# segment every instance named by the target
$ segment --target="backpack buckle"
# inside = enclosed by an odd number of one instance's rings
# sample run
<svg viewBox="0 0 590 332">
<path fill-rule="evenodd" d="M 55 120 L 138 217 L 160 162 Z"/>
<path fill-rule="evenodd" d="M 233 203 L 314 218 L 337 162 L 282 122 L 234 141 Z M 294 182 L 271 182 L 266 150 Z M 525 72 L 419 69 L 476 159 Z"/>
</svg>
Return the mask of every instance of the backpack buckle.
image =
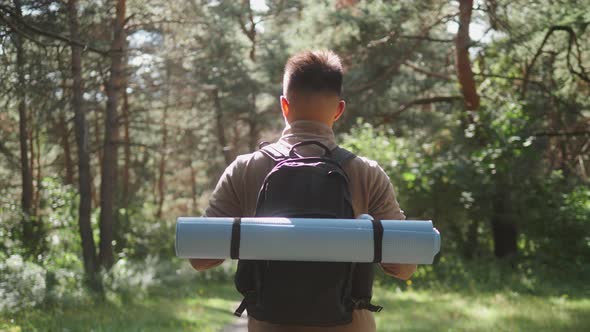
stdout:
<svg viewBox="0 0 590 332">
<path fill-rule="evenodd" d="M 236 310 L 234 311 L 233 315 L 238 316 L 236 317 L 241 317 L 243 313 L 246 308 L 246 299 L 244 298 Z"/>
<path fill-rule="evenodd" d="M 351 301 L 353 305 L 353 309 L 364 309 L 368 310 L 372 312 L 381 312 L 383 308 L 382 306 L 374 305 L 367 299 L 351 299 Z"/>
</svg>

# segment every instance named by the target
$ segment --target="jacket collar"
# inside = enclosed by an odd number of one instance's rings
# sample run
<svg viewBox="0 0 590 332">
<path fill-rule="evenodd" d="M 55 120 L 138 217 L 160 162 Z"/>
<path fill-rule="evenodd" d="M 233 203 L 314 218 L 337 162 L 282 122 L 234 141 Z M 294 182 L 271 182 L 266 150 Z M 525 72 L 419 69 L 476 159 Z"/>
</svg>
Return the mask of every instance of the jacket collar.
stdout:
<svg viewBox="0 0 590 332">
<path fill-rule="evenodd" d="M 319 141 L 321 143 L 325 145 L 330 149 L 336 148 L 335 136 L 331 127 L 321 122 L 305 120 L 298 120 L 287 124 L 283 132 L 279 142 L 290 147 L 291 146 L 299 142 L 311 140 Z"/>
</svg>

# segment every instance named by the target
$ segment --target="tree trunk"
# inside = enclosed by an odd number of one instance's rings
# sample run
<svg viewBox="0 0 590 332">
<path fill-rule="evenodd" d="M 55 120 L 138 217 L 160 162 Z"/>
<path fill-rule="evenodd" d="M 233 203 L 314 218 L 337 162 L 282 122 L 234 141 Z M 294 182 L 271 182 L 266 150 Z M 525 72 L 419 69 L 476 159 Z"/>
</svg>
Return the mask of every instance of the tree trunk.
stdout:
<svg viewBox="0 0 590 332">
<path fill-rule="evenodd" d="M 23 240 L 27 243 L 33 243 L 34 239 L 34 229 L 31 217 L 33 201 L 33 180 L 32 171 L 30 167 L 28 142 L 29 142 L 28 122 L 28 117 L 26 109 L 26 92 L 27 90 L 25 76 L 25 57 L 22 36 L 14 33 L 13 38 L 16 50 L 16 67 L 18 78 L 18 87 L 17 91 L 18 101 L 19 127 L 19 138 L 20 146 L 22 191 L 21 204 L 23 215 L 22 228 L 23 226 Z M 14 4 L 18 18 L 22 19 L 21 0 L 14 0 Z"/>
<path fill-rule="evenodd" d="M 239 22 L 243 32 L 250 41 L 251 42 L 250 59 L 253 63 L 256 63 L 256 51 L 257 35 L 256 24 L 250 0 L 243 0 L 243 4 L 246 8 L 246 13 L 249 24 L 248 28 L 242 20 L 240 15 Z M 251 94 L 251 100 L 252 104 L 248 111 L 248 119 L 249 133 L 248 144 L 249 152 L 253 152 L 256 150 L 258 143 L 258 122 L 256 108 L 256 88 Z"/>
<path fill-rule="evenodd" d="M 470 42 L 469 33 L 469 28 L 471 17 L 473 2 L 473 0 L 459 0 L 459 28 L 455 39 L 456 55 L 456 66 L 457 76 L 460 83 L 466 109 L 476 111 L 479 107 L 480 99 L 476 90 L 476 85 L 471 67 L 469 55 L 469 46 Z"/>
<path fill-rule="evenodd" d="M 259 136 L 257 124 L 259 120 L 256 115 L 256 94 L 254 91 L 252 94 L 252 105 L 249 112 L 249 152 L 255 152 L 257 148 Z"/>
<path fill-rule="evenodd" d="M 71 185 L 74 181 L 74 172 L 72 163 L 71 148 L 69 138 L 69 130 L 67 125 L 65 112 L 61 112 L 59 119 L 59 129 L 61 133 L 62 146 L 64 154 L 65 181 L 65 184 Z M 66 94 L 64 88 L 64 97 Z"/>
<path fill-rule="evenodd" d="M 102 143 L 101 134 L 102 134 L 100 126 L 100 115 L 98 111 L 95 111 L 93 119 L 94 127 L 94 146 L 101 147 Z M 99 189 L 96 184 L 94 176 L 91 181 L 91 189 L 93 206 L 97 209 L 100 205 L 100 198 L 98 193 Z M 97 167 L 98 169 L 95 176 L 99 181 L 102 174 L 103 157 L 102 159 L 103 151 L 100 147 L 96 152 Z"/>
<path fill-rule="evenodd" d="M 117 158 L 117 147 L 118 125 L 117 110 L 121 91 L 123 74 L 123 62 L 126 38 L 124 29 L 125 13 L 125 0 L 118 0 L 116 6 L 116 17 L 113 23 L 114 36 L 111 45 L 110 57 L 111 57 L 110 77 L 106 87 L 107 95 L 107 102 L 105 114 L 104 125 L 103 162 L 101 180 L 100 205 L 101 209 L 99 222 L 100 228 L 100 247 L 99 258 L 101 265 L 108 269 L 110 269 L 114 263 L 113 246 L 114 205 L 116 192 Z"/>
<path fill-rule="evenodd" d="M 167 151 L 168 129 L 166 123 L 168 110 L 169 100 L 169 90 L 166 96 L 165 105 L 162 114 L 161 122 L 162 130 L 162 138 L 161 153 L 158 174 L 158 198 L 157 207 L 158 205 L 156 216 L 157 218 L 161 218 L 162 214 L 163 205 L 165 197 L 165 174 L 167 155 Z"/>
<path fill-rule="evenodd" d="M 59 115 L 59 122 L 58 126 L 61 136 L 61 143 L 64 150 L 64 168 L 66 172 L 65 183 L 66 184 L 70 185 L 74 184 L 74 169 L 72 165 L 72 149 L 70 145 L 70 131 L 66 120 L 67 116 L 67 112 L 65 106 L 68 101 L 66 78 L 65 69 L 64 70 L 64 75 L 62 83 L 63 97 L 64 109 Z M 59 67 L 63 69 L 61 56 L 58 56 Z"/>
<path fill-rule="evenodd" d="M 61 137 L 61 141 L 64 157 L 64 162 L 63 167 L 65 171 L 64 183 L 67 185 L 74 185 L 74 169 L 72 157 L 72 152 L 70 138 L 70 132 L 67 118 L 68 116 L 66 106 L 70 97 L 68 89 L 67 81 L 70 76 L 68 75 L 67 70 L 63 63 L 63 58 L 58 54 L 57 59 L 59 66 L 61 72 L 62 70 L 62 85 L 63 97 L 62 101 L 65 108 L 59 113 L 59 120 L 58 118 L 57 128 Z M 70 9 L 66 5 L 66 10 Z M 71 58 L 70 60 L 70 67 L 71 65 Z"/>
<path fill-rule="evenodd" d="M 212 91 L 212 95 L 214 104 L 215 116 L 216 126 L 218 139 L 224 156 L 225 164 L 228 165 L 233 161 L 232 154 L 230 147 L 228 146 L 223 123 L 222 109 L 219 98 L 218 91 L 217 89 Z"/>
<path fill-rule="evenodd" d="M 510 187 L 506 182 L 502 180 L 503 175 L 498 174 L 496 175 L 495 192 L 492 204 L 492 218 L 491 222 L 494 242 L 494 253 L 496 257 L 501 258 L 513 255 L 517 253 L 517 229 L 511 219 Z"/>
<path fill-rule="evenodd" d="M 102 143 L 101 134 L 102 134 L 100 126 L 100 120 L 99 115 L 100 115 L 98 111 L 96 111 L 94 115 L 94 132 L 95 146 L 96 146 L 100 147 Z M 98 174 L 102 174 L 103 156 L 103 152 L 101 147 L 96 153 L 97 158 Z M 100 201 L 98 198 L 95 202 L 96 206 L 98 207 L 100 203 Z"/>
<path fill-rule="evenodd" d="M 90 172 L 90 156 L 88 146 L 88 126 L 86 118 L 86 112 L 83 106 L 83 97 L 84 83 L 82 79 L 81 56 L 82 48 L 70 43 L 71 49 L 72 93 L 71 107 L 74 113 L 75 139 L 76 138 L 78 162 L 78 169 L 79 209 L 78 226 L 81 240 L 83 261 L 86 280 L 89 287 L 95 291 L 102 292 L 102 285 L 98 273 L 99 269 L 91 223 L 91 184 L 92 178 Z M 70 36 L 72 40 L 79 40 L 78 5 L 78 0 L 68 0 L 67 7 L 69 20 Z"/>
<path fill-rule="evenodd" d="M 27 138 L 29 146 L 29 168 L 31 173 L 32 181 L 32 185 L 33 191 L 32 198 L 31 217 L 32 215 L 34 220 L 36 216 L 36 191 L 35 184 L 36 186 L 35 179 L 36 179 L 35 174 L 35 148 L 34 141 L 35 127 L 34 120 L 32 114 L 32 110 L 29 110 L 27 116 L 28 118 L 27 122 L 28 132 L 28 138 Z M 33 221 L 33 229 L 35 227 Z M 33 230 L 33 234 L 36 232 Z"/>
<path fill-rule="evenodd" d="M 478 111 L 480 105 L 480 99 L 476 89 L 476 85 L 471 67 L 469 55 L 470 40 L 469 35 L 469 27 L 471 19 L 473 0 L 459 0 L 459 28 L 455 40 L 455 55 L 457 76 L 460 84 L 464 100 L 465 108 L 469 111 Z M 517 233 L 515 225 L 511 222 L 508 203 L 509 191 L 509 187 L 503 179 L 504 174 L 496 174 L 495 177 L 496 184 L 494 190 L 494 198 L 492 204 L 491 224 L 492 228 L 494 243 L 494 252 L 497 257 L 504 257 L 517 252 Z M 475 252 L 478 240 L 477 228 L 479 224 L 473 220 L 468 229 L 467 236 L 466 247 L 470 252 Z M 475 136 L 472 144 L 477 144 L 479 148 L 484 147 L 486 143 L 476 126 Z M 474 123 L 474 119 L 471 113 L 468 111 L 467 117 L 470 123 Z"/>
<path fill-rule="evenodd" d="M 130 182 L 130 167 L 131 159 L 130 136 L 130 122 L 129 107 L 127 89 L 127 80 L 125 80 L 125 84 L 123 88 L 123 113 L 124 135 L 124 162 L 122 182 L 122 198 L 123 206 L 126 210 L 129 204 Z"/>
<path fill-rule="evenodd" d="M 479 219 L 474 219 L 470 223 L 467 230 L 466 239 L 465 243 L 463 247 L 464 251 L 463 255 L 468 259 L 472 259 L 476 257 L 478 246 L 479 248 L 479 239 L 478 235 Z"/>
<path fill-rule="evenodd" d="M 192 162 L 192 158 L 189 158 L 188 163 L 188 164 L 190 171 L 191 194 L 191 196 L 192 206 L 190 211 L 189 214 L 193 215 L 196 213 L 197 209 L 197 177 L 195 168 L 193 166 Z"/>
<path fill-rule="evenodd" d="M 35 126 L 33 127 L 37 127 L 34 133 L 34 142 L 35 146 L 36 154 L 33 154 L 33 150 L 31 150 L 31 158 L 35 158 L 35 163 L 37 168 L 36 173 L 36 182 L 34 200 L 34 213 L 36 221 L 37 226 L 36 233 L 36 241 L 39 243 L 42 239 L 41 235 L 42 231 L 42 226 L 41 221 L 39 217 L 40 199 L 41 191 L 42 173 L 40 143 L 40 127 Z"/>
</svg>

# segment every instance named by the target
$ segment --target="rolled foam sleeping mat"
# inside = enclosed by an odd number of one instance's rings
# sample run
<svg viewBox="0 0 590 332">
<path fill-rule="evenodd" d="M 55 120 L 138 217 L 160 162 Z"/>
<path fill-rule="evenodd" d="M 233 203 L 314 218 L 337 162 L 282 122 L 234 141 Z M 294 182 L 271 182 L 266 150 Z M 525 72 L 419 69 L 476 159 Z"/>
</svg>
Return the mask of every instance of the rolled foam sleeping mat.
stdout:
<svg viewBox="0 0 590 332">
<path fill-rule="evenodd" d="M 374 229 L 374 222 L 366 219 L 325 219 L 303 218 L 239 218 L 179 217 L 176 224 L 176 253 L 178 257 L 185 258 L 219 259 L 234 258 L 254 260 L 349 262 L 371 262 L 421 264 L 432 264 L 434 258 L 440 249 L 440 234 L 431 221 L 401 220 L 381 220 L 382 234 Z M 378 260 L 378 250 L 382 259 Z"/>
</svg>

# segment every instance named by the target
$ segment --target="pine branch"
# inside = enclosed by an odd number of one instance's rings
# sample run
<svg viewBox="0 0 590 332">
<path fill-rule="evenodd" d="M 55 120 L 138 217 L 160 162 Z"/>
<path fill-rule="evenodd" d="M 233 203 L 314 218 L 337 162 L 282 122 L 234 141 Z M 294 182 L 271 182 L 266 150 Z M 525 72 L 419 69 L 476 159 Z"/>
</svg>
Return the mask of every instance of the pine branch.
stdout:
<svg viewBox="0 0 590 332">
<path fill-rule="evenodd" d="M 435 103 L 451 103 L 463 99 L 462 96 L 457 95 L 455 96 L 440 96 L 421 98 L 410 101 L 403 104 L 399 109 L 392 113 L 386 114 L 383 115 L 381 124 L 389 123 L 395 118 L 407 110 L 415 106 L 421 105 L 425 105 Z"/>
<path fill-rule="evenodd" d="M 581 63 L 581 51 L 574 30 L 568 26 L 552 26 L 547 32 L 541 44 L 537 50 L 531 62 L 526 67 L 524 75 L 523 85 L 521 91 L 521 97 L 523 100 L 526 96 L 528 84 L 528 79 L 534 65 L 541 54 L 545 45 L 552 34 L 556 31 L 563 31 L 567 32 L 569 37 L 568 41 L 567 60 L 567 65 L 570 72 L 584 81 L 590 84 L 590 78 Z M 577 55 L 575 56 L 578 63 L 579 71 L 576 71 L 571 63 L 571 57 L 572 49 L 575 44 L 576 47 Z"/>
<path fill-rule="evenodd" d="M 105 56 L 109 54 L 109 50 L 103 50 L 88 44 L 86 44 L 76 40 L 73 40 L 68 37 L 63 36 L 53 32 L 45 30 L 34 25 L 30 24 L 23 19 L 19 18 L 13 11 L 5 6 L 0 5 L 0 12 L 7 16 L 2 18 L 2 20 L 11 26 L 15 32 L 20 34 L 29 39 L 32 39 L 32 37 L 25 34 L 21 27 L 31 32 L 60 41 L 73 45 L 81 47 L 86 50 Z M 15 21 L 21 28 L 16 28 L 14 23 Z M 10 22 L 6 17 L 10 17 L 14 22 Z M 37 43 L 42 45 L 44 44 L 33 39 Z"/>
</svg>

